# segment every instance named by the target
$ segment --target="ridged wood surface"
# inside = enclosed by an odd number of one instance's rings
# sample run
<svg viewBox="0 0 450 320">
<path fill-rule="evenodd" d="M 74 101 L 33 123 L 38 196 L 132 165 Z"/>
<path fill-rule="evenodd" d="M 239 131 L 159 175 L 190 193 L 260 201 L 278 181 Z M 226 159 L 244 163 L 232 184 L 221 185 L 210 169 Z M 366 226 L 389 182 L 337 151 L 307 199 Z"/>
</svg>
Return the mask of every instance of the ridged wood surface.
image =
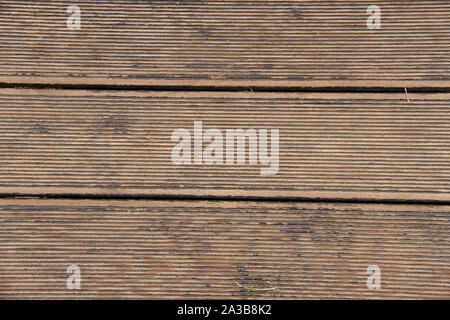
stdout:
<svg viewBox="0 0 450 320">
<path fill-rule="evenodd" d="M 448 92 L 450 81 L 450 2 L 445 0 L 347 1 L 142 1 L 108 0 L 53 1 L 0 1 L 0 87 L 18 87 L 0 90 L 0 299 L 29 298 L 203 298 L 342 299 L 381 298 L 450 299 L 450 152 L 450 93 L 407 94 L 408 87 L 418 92 Z M 275 175 L 261 176 L 261 169 L 269 165 L 248 165 L 248 143 L 244 165 L 173 164 L 171 158 L 173 130 L 188 129 L 193 137 L 194 121 L 202 121 L 203 129 L 219 129 L 225 139 L 226 129 L 279 129 L 279 169 Z M 69 290 L 66 284 L 70 264 L 81 267 L 81 290 Z M 69 30 L 66 24 L 70 4 L 81 8 L 81 30 Z M 381 268 L 381 290 L 367 289 L 368 267 L 375 265 Z M 369 30 L 366 24 L 370 4 L 381 8 L 381 29 Z M 334 93 L 330 91 L 388 91 L 386 87 L 404 88 L 405 94 Z M 282 93 L 288 88 L 318 90 L 324 93 Z M 18 89 L 24 85 L 51 84 L 54 89 Z M 116 200 L 123 197 L 139 198 L 154 197 L 167 200 Z M 82 85 L 106 90 L 64 90 Z M 198 196 L 218 201 L 198 201 Z M 246 87 L 249 92 L 231 92 Z M 356 204 L 368 200 L 374 204 Z M 378 204 L 393 201 L 398 204 Z"/>
<path fill-rule="evenodd" d="M 51 194 L 89 193 L 94 194 L 185 195 L 281 197 L 345 199 L 450 200 L 450 163 L 449 152 L 450 94 L 410 94 L 408 103 L 404 94 L 362 94 L 238 93 L 220 93 L 111 91 L 107 92 L 54 90 L 2 89 L 0 95 L 0 193 Z M 174 164 L 171 158 L 171 152 L 177 143 L 171 140 L 172 132 L 181 127 L 190 131 L 193 145 L 194 121 L 202 121 L 204 131 L 214 128 L 220 130 L 224 137 L 224 159 L 225 151 L 226 129 L 279 129 L 279 169 L 275 175 L 261 175 L 261 169 L 270 165 L 250 164 L 248 140 L 245 149 L 246 157 L 245 164 L 201 164 Z M 203 150 L 209 144 L 204 141 Z"/>
<path fill-rule="evenodd" d="M 0 81 L 28 83 L 101 84 L 187 85 L 334 86 L 381 87 L 385 86 L 430 87 L 448 87 L 450 70 L 450 2 L 446 1 L 200 1 L 130 1 L 82 0 L 74 2 L 60 1 L 0 1 Z M 69 16 L 66 12 L 68 5 L 78 5 L 81 11 L 81 30 L 68 30 L 66 22 Z M 367 29 L 367 7 L 375 4 L 381 8 L 381 29 Z"/>
<path fill-rule="evenodd" d="M 401 205 L 366 205 L 360 204 L 170 201 L 30 200 L 2 200 L 0 204 L 0 298 L 209 298 L 394 298 L 450 298 L 450 269 L 449 206 Z M 66 284 L 68 266 L 75 264 L 81 269 L 81 290 L 68 290 Z M 366 283 L 368 276 L 366 270 L 369 265 L 377 265 L 381 272 L 381 290 L 368 290 Z"/>
</svg>

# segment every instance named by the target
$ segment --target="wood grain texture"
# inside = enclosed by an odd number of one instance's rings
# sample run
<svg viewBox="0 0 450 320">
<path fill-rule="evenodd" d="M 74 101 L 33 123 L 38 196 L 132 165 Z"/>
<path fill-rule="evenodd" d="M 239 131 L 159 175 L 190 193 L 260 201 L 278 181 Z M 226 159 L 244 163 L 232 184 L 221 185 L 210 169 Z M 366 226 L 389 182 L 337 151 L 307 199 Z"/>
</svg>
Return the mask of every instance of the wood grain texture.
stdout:
<svg viewBox="0 0 450 320">
<path fill-rule="evenodd" d="M 450 267 L 449 206 L 333 204 L 325 203 L 301 203 L 158 201 L 4 200 L 0 203 L 0 298 L 232 298 L 302 298 L 450 298 Z M 73 263 L 81 268 L 81 290 L 68 290 L 66 286 L 66 269 Z M 366 285 L 368 265 L 378 265 L 381 270 L 381 290 L 369 290 Z"/>
<path fill-rule="evenodd" d="M 68 5 L 76 4 L 65 1 L 0 1 L 0 82 L 37 83 L 151 85 L 310 86 L 403 87 L 448 87 L 450 78 L 450 1 L 287 1 L 130 1 L 82 0 L 75 2 L 81 8 L 81 30 L 69 30 L 66 25 Z M 381 8 L 381 30 L 369 30 L 366 25 L 368 6 L 374 4 Z"/>
<path fill-rule="evenodd" d="M 404 200 L 450 200 L 450 160 L 449 156 L 450 120 L 450 94 L 410 94 L 408 103 L 404 95 L 398 94 L 205 93 L 200 92 L 76 91 L 56 90 L 2 89 L 0 95 L 0 193 L 57 194 L 160 195 L 289 197 L 302 198 Z M 247 158 L 244 165 L 174 164 L 171 159 L 172 148 L 178 143 L 171 140 L 172 132 L 179 128 L 187 129 L 192 133 L 195 120 L 203 121 L 203 132 L 214 127 L 225 135 L 226 129 L 280 129 L 279 173 L 269 176 L 261 176 L 261 170 L 265 165 L 248 163 L 248 141 L 246 148 Z"/>
</svg>

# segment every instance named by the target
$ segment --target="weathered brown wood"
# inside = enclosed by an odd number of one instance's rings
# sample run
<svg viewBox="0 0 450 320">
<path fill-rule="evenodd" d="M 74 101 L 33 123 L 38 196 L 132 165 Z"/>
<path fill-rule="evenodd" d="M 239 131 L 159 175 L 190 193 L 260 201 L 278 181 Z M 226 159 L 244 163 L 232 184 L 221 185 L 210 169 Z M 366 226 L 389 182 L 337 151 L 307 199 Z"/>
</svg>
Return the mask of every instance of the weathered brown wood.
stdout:
<svg viewBox="0 0 450 320">
<path fill-rule="evenodd" d="M 123 297 L 146 298 L 434 298 L 450 298 L 450 267 L 449 206 L 300 203 L 161 201 L 1 200 L 0 205 L 0 298 L 102 298 Z M 81 287 L 80 291 L 66 289 L 67 267 L 74 264 L 81 268 Z M 367 267 L 376 264 L 381 270 L 381 290 L 367 289 Z"/>
<path fill-rule="evenodd" d="M 317 199 L 450 201 L 450 94 L 384 94 L 181 92 L 0 89 L 0 299 L 23 298 L 252 298 L 297 299 L 328 298 L 450 298 L 450 205 L 357 204 L 324 202 L 100 200 L 8 199 L 5 194 L 40 196 L 62 194 L 113 196 L 194 196 Z M 27 84 L 182 86 L 269 87 L 274 91 L 282 87 L 406 87 L 448 88 L 450 84 L 450 2 L 445 0 L 387 1 L 278 1 L 177 1 L 81 0 L 71 4 L 66 1 L 0 1 L 0 86 Z M 202 121 L 203 130 L 216 129 L 225 136 L 226 129 L 280 129 L 279 164 L 275 175 L 260 175 L 264 164 L 249 165 L 249 144 L 245 144 L 246 164 L 174 164 L 170 154 L 177 142 L 170 140 L 175 129 L 188 129 L 193 137 L 194 121 Z M 81 290 L 69 290 L 66 285 L 68 265 L 81 267 Z M 69 30 L 66 25 L 69 5 L 78 5 L 81 10 L 81 30 Z M 381 7 L 381 29 L 369 30 L 366 25 L 368 5 Z M 367 289 L 367 267 L 375 265 L 381 269 L 381 290 Z"/>
<path fill-rule="evenodd" d="M 80 0 L 75 3 L 64 1 L 14 1 L 0 1 L 0 82 L 82 84 L 264 86 L 288 86 L 425 87 L 449 87 L 450 74 L 450 2 L 445 0 L 399 1 L 180 1 Z M 81 30 L 69 30 L 66 25 L 68 5 L 77 4 L 81 10 Z M 381 29 L 369 30 L 366 24 L 368 6 L 375 4 L 381 8 Z"/>
<path fill-rule="evenodd" d="M 45 194 L 105 194 L 242 196 L 344 199 L 450 200 L 450 163 L 449 152 L 450 94 L 409 94 L 409 104 L 403 94 L 346 94 L 145 92 L 38 90 L 2 89 L 0 95 L 0 193 Z M 247 140 L 245 164 L 187 164 L 177 165 L 172 162 L 171 153 L 177 143 L 171 140 L 172 133 L 180 128 L 188 129 L 193 137 L 194 121 L 202 120 L 203 132 L 214 127 L 224 134 L 224 150 L 226 129 L 279 129 L 279 169 L 275 175 L 261 175 L 261 169 L 269 165 L 249 164 L 249 149 Z"/>
</svg>

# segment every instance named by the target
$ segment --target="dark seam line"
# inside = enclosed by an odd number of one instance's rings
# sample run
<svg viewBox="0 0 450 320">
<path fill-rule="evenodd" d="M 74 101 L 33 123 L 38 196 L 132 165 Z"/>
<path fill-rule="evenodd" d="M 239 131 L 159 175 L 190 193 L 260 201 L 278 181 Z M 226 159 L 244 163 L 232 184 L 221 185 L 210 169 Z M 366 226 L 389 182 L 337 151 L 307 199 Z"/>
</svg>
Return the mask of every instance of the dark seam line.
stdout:
<svg viewBox="0 0 450 320">
<path fill-rule="evenodd" d="M 208 86 L 176 85 L 117 85 L 63 84 L 44 84 L 22 83 L 10 83 L 0 82 L 0 88 L 49 89 L 74 90 L 121 91 L 157 91 L 212 92 L 259 92 L 282 93 L 374 93 L 405 93 L 405 87 L 313 87 L 269 86 L 216 86 L 212 85 Z M 423 87 L 407 88 L 408 93 L 450 93 L 450 86 L 448 87 Z"/>
<path fill-rule="evenodd" d="M 219 201 L 240 202 L 244 201 L 263 202 L 277 202 L 292 203 L 296 202 L 301 203 L 309 202 L 314 203 L 337 203 L 360 204 L 406 204 L 429 205 L 450 205 L 450 201 L 446 200 L 419 200 L 375 199 L 354 199 L 332 198 L 319 197 L 315 198 L 301 197 L 269 197 L 247 196 L 206 196 L 184 195 L 137 195 L 115 194 L 41 194 L 38 195 L 34 194 L 8 193 L 0 194 L 0 199 L 33 199 L 54 200 L 58 199 L 67 200 L 156 200 L 161 201 L 165 200 L 186 201 Z"/>
</svg>

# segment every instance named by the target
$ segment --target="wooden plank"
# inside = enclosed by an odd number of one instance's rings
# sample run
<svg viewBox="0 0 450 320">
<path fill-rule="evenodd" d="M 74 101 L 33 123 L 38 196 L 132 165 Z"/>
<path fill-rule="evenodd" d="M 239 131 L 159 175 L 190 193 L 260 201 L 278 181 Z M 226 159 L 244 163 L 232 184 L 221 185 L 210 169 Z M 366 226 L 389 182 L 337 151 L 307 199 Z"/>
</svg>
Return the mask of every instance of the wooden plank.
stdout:
<svg viewBox="0 0 450 320">
<path fill-rule="evenodd" d="M 410 94 L 408 103 L 404 94 L 342 94 L 165 92 L 111 91 L 3 89 L 0 94 L 0 194 L 70 194 L 224 196 L 287 197 L 303 198 L 405 200 L 450 200 L 450 167 L 449 148 L 450 94 Z M 237 156 L 233 153 L 232 164 L 228 164 L 227 143 L 227 129 L 254 129 L 258 143 L 262 143 L 261 130 L 267 129 L 267 154 L 275 154 L 271 138 L 272 130 L 279 129 L 279 146 L 278 167 L 275 160 L 263 164 L 257 145 L 254 153 L 257 164 L 250 164 L 249 138 L 242 149 L 245 156 L 244 164 L 237 164 Z M 191 140 L 189 146 L 191 164 L 178 164 L 171 156 L 180 140 L 172 140 L 172 135 L 179 129 L 187 129 Z M 208 129 L 217 129 L 223 140 L 218 150 L 222 151 L 221 164 L 207 164 L 204 155 L 209 144 L 205 137 Z M 202 121 L 203 157 L 201 164 L 195 163 L 195 121 Z M 272 168 L 268 176 L 263 171 Z"/>
<path fill-rule="evenodd" d="M 450 267 L 449 206 L 299 203 L 164 201 L 29 200 L 3 200 L 0 204 L 0 298 L 111 298 L 115 297 L 152 298 L 384 298 L 450 298 Z M 79 266 L 81 273 L 81 290 L 68 290 L 66 269 L 70 265 Z M 381 288 L 377 290 L 367 288 L 367 267 L 376 264 L 380 270 Z"/>
<path fill-rule="evenodd" d="M 81 0 L 76 2 L 81 12 L 81 30 L 72 30 L 67 27 L 67 6 L 75 4 L 65 1 L 14 1 L 0 1 L 0 82 L 32 83 L 147 85 L 287 86 L 426 87 L 448 87 L 450 78 L 450 21 L 448 17 L 450 2 L 446 0 L 400 1 L 289 1 L 133 1 Z M 381 9 L 381 29 L 367 28 L 368 6 L 376 4 Z"/>
</svg>

